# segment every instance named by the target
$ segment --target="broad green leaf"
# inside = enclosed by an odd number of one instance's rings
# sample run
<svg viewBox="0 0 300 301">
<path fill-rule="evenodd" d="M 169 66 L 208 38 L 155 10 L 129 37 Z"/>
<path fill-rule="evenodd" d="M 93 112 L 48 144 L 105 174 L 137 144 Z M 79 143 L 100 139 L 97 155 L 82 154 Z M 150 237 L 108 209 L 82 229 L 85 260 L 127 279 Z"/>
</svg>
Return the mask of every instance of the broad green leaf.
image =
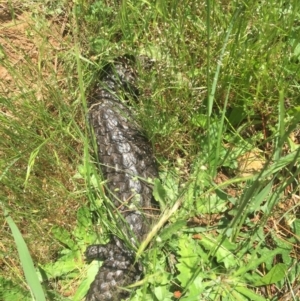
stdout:
<svg viewBox="0 0 300 301">
<path fill-rule="evenodd" d="M 238 286 L 234 287 L 235 290 L 247 297 L 249 298 L 246 300 L 261 301 L 267 301 L 266 299 L 261 296 L 260 296 L 256 294 L 251 290 L 250 290 L 247 288 L 243 286 Z"/>
<path fill-rule="evenodd" d="M 224 298 L 224 301 L 248 301 L 249 299 L 247 298 L 242 294 L 237 291 L 238 290 L 232 289 L 230 288 L 228 292 L 228 289 L 224 290 L 223 294 L 222 295 L 222 301 L 223 301 Z"/>
<path fill-rule="evenodd" d="M 67 250 L 68 252 L 69 253 L 61 257 L 54 263 L 50 263 L 45 265 L 41 267 L 46 274 L 46 275 L 48 279 L 52 279 L 57 277 L 61 277 L 66 275 L 78 269 L 78 265 L 77 261 L 79 260 L 80 255 L 78 251 L 73 251 Z"/>
<path fill-rule="evenodd" d="M 90 231 L 88 230 L 92 228 L 91 216 L 90 211 L 87 207 L 83 206 L 77 211 L 77 224 L 73 232 L 72 233 L 74 236 L 75 243 L 77 247 L 84 251 L 87 245 L 94 243 L 97 239 L 97 233 L 94 231 Z"/>
<path fill-rule="evenodd" d="M 91 215 L 90 211 L 86 206 L 82 206 L 82 207 L 78 209 L 77 214 L 77 224 L 78 226 L 83 228 L 88 227 L 92 225 L 91 220 Z"/>
<path fill-rule="evenodd" d="M 271 182 L 260 191 L 250 203 L 249 212 L 256 212 L 259 208 L 262 202 L 265 201 L 267 196 L 270 192 L 272 188 L 273 182 L 272 180 Z"/>
<path fill-rule="evenodd" d="M 133 297 L 130 298 L 130 301 L 139 301 L 143 300 L 148 301 L 149 299 L 149 301 L 153 299 L 153 293 L 149 294 L 150 293 L 146 293 L 144 288 L 140 288 L 142 289 L 137 289 L 134 294 Z"/>
<path fill-rule="evenodd" d="M 165 286 L 159 285 L 161 286 L 156 286 L 154 289 L 154 293 L 158 301 L 171 301 L 173 296 L 173 294 L 169 291 L 169 287 L 164 285 Z"/>
<path fill-rule="evenodd" d="M 197 212 L 199 212 L 203 214 L 210 213 L 218 213 L 223 212 L 228 209 L 228 207 L 227 200 L 222 199 L 217 196 L 217 194 L 212 194 L 208 197 L 210 198 L 199 198 L 197 202 L 196 203 L 197 209 L 196 207 Z"/>
<path fill-rule="evenodd" d="M 247 272 L 256 268 L 262 263 L 263 263 L 271 258 L 271 259 L 276 255 L 280 253 L 280 249 L 275 249 L 275 250 L 267 252 L 260 258 L 255 259 L 257 260 L 249 260 L 251 261 L 247 264 L 238 269 L 233 275 L 235 277 L 239 277 L 237 276 L 243 275 Z"/>
<path fill-rule="evenodd" d="M 263 172 L 260 179 L 262 179 L 261 180 L 270 176 L 281 170 L 286 166 L 293 162 L 297 162 L 297 161 L 299 157 L 300 149 L 299 149 L 296 151 L 292 152 L 285 156 L 280 158 L 275 162 L 267 169 Z"/>
<path fill-rule="evenodd" d="M 82 282 L 78 288 L 72 300 L 75 301 L 79 301 L 83 299 L 87 292 L 99 269 L 99 262 L 97 261 L 93 261 L 88 268 L 86 274 L 87 276 Z"/>
<path fill-rule="evenodd" d="M 222 246 L 228 250 L 231 251 L 235 251 L 237 249 L 237 245 L 234 243 L 228 240 L 230 239 L 226 238 L 222 241 Z"/>
<path fill-rule="evenodd" d="M 204 114 L 196 113 L 191 116 L 191 123 L 199 127 L 204 128 L 205 128 L 207 121 L 207 116 Z"/>
<path fill-rule="evenodd" d="M 274 232 L 271 232 L 272 238 L 276 244 L 277 245 L 277 249 L 280 249 L 282 258 L 284 264 L 289 265 L 292 263 L 293 259 L 290 255 L 291 252 L 293 248 L 293 242 L 290 242 L 288 238 L 286 241 L 279 237 L 277 236 L 279 235 Z M 273 267 L 273 263 L 272 262 L 268 262 L 270 263 L 266 266 L 267 270 L 269 270 Z M 292 236 L 290 239 L 294 239 Z"/>
<path fill-rule="evenodd" d="M 161 180 L 157 179 L 154 180 L 155 186 L 157 182 L 159 188 L 159 186 L 158 182 L 160 182 L 161 186 L 163 187 L 164 193 L 165 194 L 160 197 L 163 197 L 163 201 L 166 202 L 166 197 L 170 200 L 175 201 L 178 197 L 178 190 L 179 180 L 180 176 L 178 175 L 176 170 L 171 170 L 173 171 L 165 172 L 161 172 L 160 171 L 159 176 Z"/>
<path fill-rule="evenodd" d="M 229 250 L 223 245 L 220 245 L 215 253 L 218 262 L 220 263 L 222 262 L 226 268 L 236 267 L 238 263 L 237 264 L 237 259 L 230 250 Z M 202 245 L 203 245 L 206 250 L 211 251 L 215 250 L 218 245 L 218 241 L 210 235 L 206 235 L 202 237 L 202 239 L 198 242 Z M 232 247 L 231 244 L 230 247 Z"/>
<path fill-rule="evenodd" d="M 203 284 L 203 276 L 201 275 L 197 275 L 197 276 L 193 281 L 188 287 L 188 292 L 189 300 L 199 300 L 199 296 L 205 288 L 205 287 Z"/>
<path fill-rule="evenodd" d="M 274 265 L 273 257 L 270 256 L 270 249 L 266 247 L 262 247 L 257 250 L 257 254 L 258 252 L 260 256 L 258 256 L 258 258 L 261 257 L 265 259 L 264 262 L 263 262 L 267 270 L 270 270 Z M 279 254 L 283 253 L 282 252 L 281 248 L 278 248 L 276 249 Z"/>
<path fill-rule="evenodd" d="M 197 252 L 196 253 L 197 246 L 194 241 L 190 238 L 186 236 L 185 236 L 181 238 L 180 239 L 178 243 L 179 250 L 179 254 L 180 258 L 178 258 L 179 263 L 176 266 L 179 272 L 180 272 L 177 278 L 180 282 L 183 287 L 185 287 L 189 281 L 196 269 L 198 263 L 200 259 Z"/>
<path fill-rule="evenodd" d="M 162 185 L 159 179 L 155 179 L 154 182 L 153 195 L 156 201 L 158 201 L 160 205 L 161 210 L 165 210 L 164 209 L 166 206 L 166 195 L 167 195 L 166 191 Z"/>
<path fill-rule="evenodd" d="M 158 267 L 158 272 L 155 273 L 155 274 L 148 277 L 147 278 L 147 282 L 154 284 L 156 286 L 162 285 L 166 285 L 166 284 L 170 283 L 170 274 L 169 274 L 165 271 L 160 268 L 162 267 Z"/>
<path fill-rule="evenodd" d="M 269 272 L 258 281 L 255 284 L 255 286 L 259 286 L 272 284 L 277 282 L 280 281 L 285 278 L 287 269 L 287 267 L 285 264 L 281 263 L 280 263 L 276 265 L 269 271 Z"/>
<path fill-rule="evenodd" d="M 178 221 L 174 223 L 169 225 L 162 230 L 159 236 L 160 237 L 162 241 L 166 241 L 167 239 L 171 238 L 171 236 L 184 228 L 185 228 L 186 224 L 186 221 L 178 220 L 180 221 Z"/>
<path fill-rule="evenodd" d="M 76 250 L 77 247 L 75 243 L 71 237 L 69 232 L 63 228 L 58 226 L 56 226 L 52 228 L 52 232 L 55 238 L 63 244 L 67 246 L 68 248 L 72 250 Z"/>
<path fill-rule="evenodd" d="M 25 275 L 26 281 L 31 290 L 35 300 L 38 301 L 46 301 L 44 293 L 40 282 L 39 281 L 33 262 L 26 244 L 17 226 L 12 219 L 4 210 L 5 218 L 12 232 L 17 248 L 21 264 Z"/>
<path fill-rule="evenodd" d="M 299 239 L 300 235 L 300 219 L 295 219 L 293 223 L 293 226 L 295 230 L 295 233 L 298 237 Z"/>
</svg>

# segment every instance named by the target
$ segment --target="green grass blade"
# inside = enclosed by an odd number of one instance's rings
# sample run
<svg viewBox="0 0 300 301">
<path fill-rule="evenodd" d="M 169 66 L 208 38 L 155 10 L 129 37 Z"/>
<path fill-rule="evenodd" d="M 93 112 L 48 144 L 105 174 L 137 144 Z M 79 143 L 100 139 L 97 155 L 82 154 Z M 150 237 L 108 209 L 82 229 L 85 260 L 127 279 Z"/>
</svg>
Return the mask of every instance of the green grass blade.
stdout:
<svg viewBox="0 0 300 301">
<path fill-rule="evenodd" d="M 212 111 L 216 90 L 218 81 L 221 68 L 226 48 L 228 44 L 230 35 L 234 24 L 237 19 L 242 12 L 244 8 L 244 6 L 242 6 L 238 8 L 233 16 L 228 28 L 226 34 L 224 41 L 219 58 L 213 81 L 209 95 L 208 100 L 208 117 L 210 117 L 212 113 Z"/>
<path fill-rule="evenodd" d="M 285 115 L 284 100 L 284 91 L 282 90 L 280 91 L 279 92 L 279 100 L 278 119 L 278 137 L 276 143 L 277 145 L 276 150 L 274 156 L 274 160 L 278 160 L 280 157 L 281 150 L 285 139 L 285 123 L 284 119 Z"/>
<path fill-rule="evenodd" d="M 5 218 L 12 232 L 17 248 L 22 267 L 24 272 L 27 283 L 30 288 L 35 300 L 40 301 L 46 301 L 46 299 L 40 282 L 39 281 L 33 262 L 26 244 L 17 226 L 14 222 L 12 218 L 8 215 L 6 210 L 4 210 Z"/>
<path fill-rule="evenodd" d="M 35 149 L 31 152 L 27 168 L 26 177 L 24 182 L 24 186 L 27 187 L 27 185 L 29 178 L 31 172 L 35 163 L 35 161 L 42 147 L 48 143 L 49 139 L 47 139 Z"/>
<path fill-rule="evenodd" d="M 245 296 L 248 296 L 246 297 L 251 298 L 247 300 L 260 301 L 266 301 L 266 299 L 258 295 L 252 291 L 245 287 L 241 286 L 236 286 L 235 289 L 237 291 Z"/>
<path fill-rule="evenodd" d="M 214 163 L 213 168 L 211 173 L 213 177 L 215 177 L 217 172 L 218 164 L 218 159 L 220 155 L 221 150 L 221 146 L 222 138 L 224 131 L 224 123 L 227 105 L 228 104 L 228 100 L 231 87 L 231 84 L 229 84 L 225 101 L 222 112 L 220 124 L 218 130 L 217 139 L 216 152 L 215 156 L 216 160 L 214 160 Z"/>
<path fill-rule="evenodd" d="M 211 128 L 210 127 L 210 120 L 213 108 L 214 101 L 219 77 L 221 70 L 222 64 L 224 57 L 226 48 L 228 44 L 230 35 L 232 31 L 234 23 L 238 18 L 241 13 L 242 13 L 244 6 L 240 6 L 235 12 L 230 23 L 226 33 L 221 51 L 217 65 L 213 80 L 211 87 L 210 88 L 209 81 L 209 75 L 208 78 L 208 90 L 209 96 L 208 94 L 207 115 L 207 129 Z M 212 166 L 211 173 L 212 177 L 215 177 L 215 171 L 217 167 L 217 160 L 215 160 L 214 166 Z M 219 132 L 218 135 L 219 137 L 221 132 L 222 133 L 223 128 L 223 124 L 224 118 L 219 128 Z M 219 144 L 216 150 L 216 155 L 219 156 L 220 146 Z M 208 31 L 208 39 L 209 37 L 209 21 L 207 21 Z M 209 148 L 213 147 L 210 144 L 210 139 L 208 142 Z M 208 54 L 208 56 L 208 67 L 209 65 L 209 60 L 210 58 Z M 230 85 L 229 84 L 228 92 L 229 94 L 230 89 Z M 224 108 L 223 114 L 224 115 L 225 110 Z M 227 99 L 226 101 L 226 107 L 227 105 Z M 217 138 L 220 139 L 220 137 Z M 228 94 L 227 97 L 228 99 Z M 217 159 L 218 157 L 215 158 Z"/>
</svg>

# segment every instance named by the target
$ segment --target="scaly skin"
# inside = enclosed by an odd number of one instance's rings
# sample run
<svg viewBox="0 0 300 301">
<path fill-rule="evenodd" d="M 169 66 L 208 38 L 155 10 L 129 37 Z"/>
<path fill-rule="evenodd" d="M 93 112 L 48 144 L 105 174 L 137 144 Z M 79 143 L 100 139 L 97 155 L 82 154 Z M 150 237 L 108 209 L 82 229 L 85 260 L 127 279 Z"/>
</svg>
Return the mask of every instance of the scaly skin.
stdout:
<svg viewBox="0 0 300 301">
<path fill-rule="evenodd" d="M 149 178 L 153 179 L 158 176 L 156 163 L 154 159 L 151 146 L 148 140 L 143 136 L 130 111 L 123 105 L 117 96 L 124 95 L 137 97 L 137 91 L 135 87 L 135 74 L 129 66 L 127 58 L 122 58 L 107 67 L 101 79 L 101 87 L 97 87 L 91 98 L 89 117 L 90 122 L 94 130 L 98 149 L 98 157 L 101 164 L 101 169 L 106 180 L 110 198 L 123 217 L 119 222 L 130 243 L 137 246 L 145 237 L 153 221 L 154 211 L 153 206 L 152 187 L 144 180 Z M 139 264 L 135 262 L 135 254 L 127 248 L 121 240 L 115 237 L 107 245 L 93 245 L 88 247 L 86 255 L 88 259 L 103 259 L 103 264 L 90 287 L 86 299 L 88 301 L 118 301 L 128 296 L 128 292 L 120 288 L 128 285 L 138 280 L 142 272 Z"/>
</svg>

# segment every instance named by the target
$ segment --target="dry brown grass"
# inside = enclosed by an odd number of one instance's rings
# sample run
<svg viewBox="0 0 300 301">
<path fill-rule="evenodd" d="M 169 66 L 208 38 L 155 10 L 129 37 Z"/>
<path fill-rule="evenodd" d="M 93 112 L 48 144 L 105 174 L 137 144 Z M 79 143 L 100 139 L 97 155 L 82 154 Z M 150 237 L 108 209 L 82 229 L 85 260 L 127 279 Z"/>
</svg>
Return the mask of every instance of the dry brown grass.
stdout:
<svg viewBox="0 0 300 301">
<path fill-rule="evenodd" d="M 31 9 L 21 2 L 13 2 L 11 6 L 6 3 L 0 3 L 0 108 L 1 120 L 0 133 L 2 141 L 0 145 L 2 180 L 0 186 L 3 203 L 18 225 L 36 263 L 44 263 L 54 259 L 60 247 L 51 234 L 51 228 L 55 225 L 60 225 L 69 230 L 73 228 L 76 220 L 76 209 L 85 202 L 85 197 L 80 192 L 83 182 L 71 178 L 76 174 L 83 150 L 82 143 L 79 138 L 79 133 L 75 128 L 72 120 L 76 115 L 79 124 L 83 127 L 82 113 L 75 103 L 76 95 L 69 90 L 76 91 L 74 84 L 76 77 L 72 60 L 68 53 L 73 48 L 71 32 L 66 32 L 69 27 L 68 18 L 62 15 L 57 17 L 43 16 L 44 7 L 37 3 L 27 3 Z M 5 256 L 0 257 L 0 274 L 16 279 L 16 274 L 22 275 L 13 239 L 1 212 L 0 218 L 1 234 L 0 250 Z M 38 151 L 34 161 L 30 161 L 34 151 Z M 41 13 L 39 17 L 35 19 L 35 13 Z"/>
</svg>

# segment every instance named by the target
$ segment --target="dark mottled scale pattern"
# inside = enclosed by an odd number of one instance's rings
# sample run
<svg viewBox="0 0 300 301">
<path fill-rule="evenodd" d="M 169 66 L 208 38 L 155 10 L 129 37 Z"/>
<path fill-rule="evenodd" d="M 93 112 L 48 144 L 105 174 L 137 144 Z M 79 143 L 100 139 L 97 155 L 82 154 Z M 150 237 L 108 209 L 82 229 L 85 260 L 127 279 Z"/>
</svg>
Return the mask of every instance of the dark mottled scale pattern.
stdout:
<svg viewBox="0 0 300 301">
<path fill-rule="evenodd" d="M 130 66 L 127 58 L 120 58 L 105 68 L 100 83 L 90 97 L 89 119 L 95 134 L 98 150 L 98 155 L 104 177 L 107 181 L 109 196 L 123 217 L 126 223 L 120 221 L 128 238 L 134 246 L 144 239 L 153 221 L 154 207 L 151 186 L 144 180 L 149 178 L 153 179 L 158 176 L 156 164 L 153 155 L 151 145 L 142 133 L 141 129 L 136 123 L 131 113 L 119 98 L 121 97 L 125 100 L 130 97 L 137 97 L 138 92 L 135 86 L 135 73 Z M 110 243 L 103 245 L 92 245 L 87 248 L 86 255 L 88 259 L 102 259 L 103 263 L 94 281 L 91 285 L 86 298 L 87 301 L 118 301 L 128 296 L 128 292 L 120 288 L 128 285 L 138 280 L 142 272 L 140 264 L 135 262 L 135 254 L 127 248 L 120 239 L 113 237 Z"/>
</svg>

